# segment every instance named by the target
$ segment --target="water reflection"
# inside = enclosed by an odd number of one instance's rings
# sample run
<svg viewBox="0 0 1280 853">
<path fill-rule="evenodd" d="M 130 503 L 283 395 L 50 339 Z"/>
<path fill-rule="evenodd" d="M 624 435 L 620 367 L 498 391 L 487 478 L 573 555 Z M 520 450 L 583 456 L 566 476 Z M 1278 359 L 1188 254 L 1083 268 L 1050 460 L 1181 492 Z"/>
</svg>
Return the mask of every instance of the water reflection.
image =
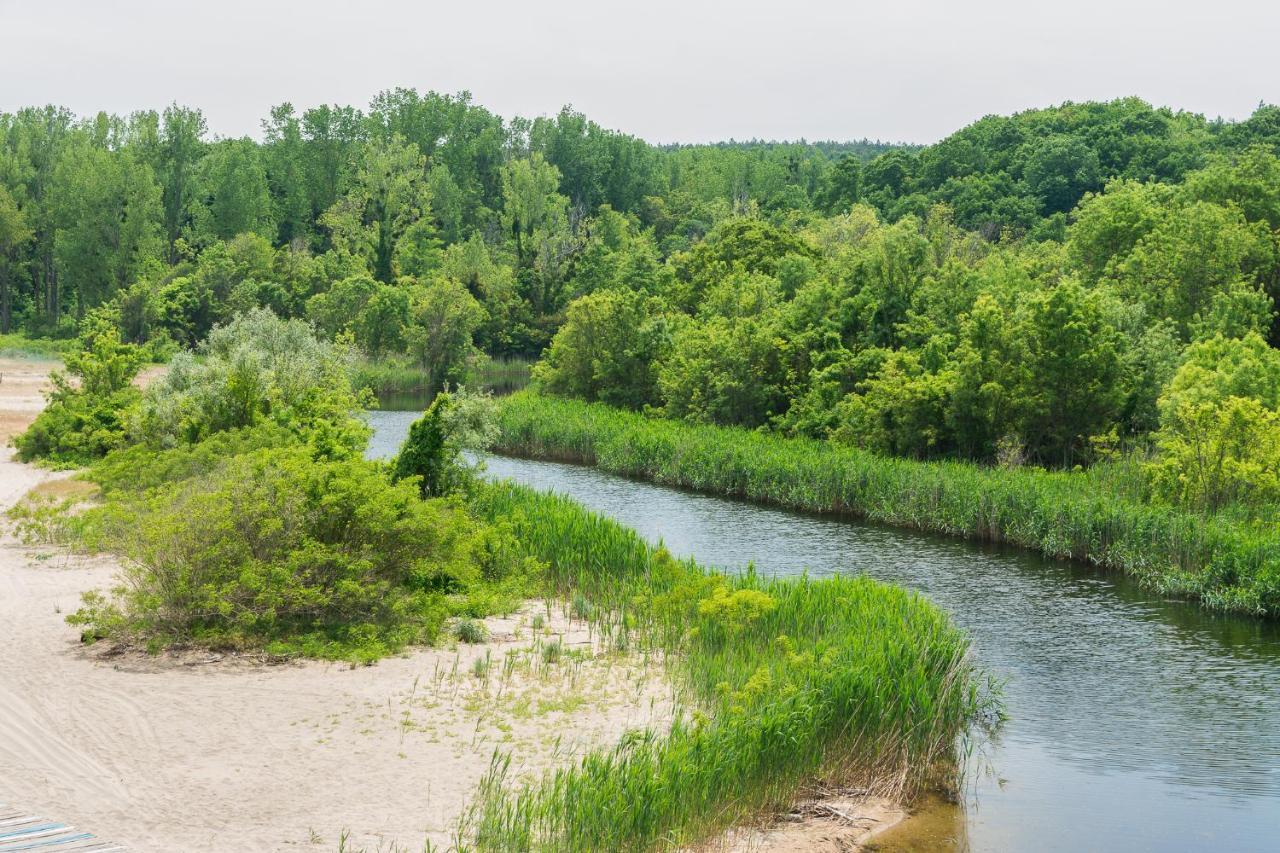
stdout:
<svg viewBox="0 0 1280 853">
<path fill-rule="evenodd" d="M 990 751 L 991 772 L 974 781 L 964 831 L 950 833 L 974 850 L 1280 850 L 1280 632 L 1274 624 L 1216 615 L 1143 592 L 1122 577 L 1027 554 L 887 528 L 791 513 L 621 479 L 586 467 L 494 457 L 488 459 L 489 474 L 564 493 L 705 564 L 735 569 L 754 563 L 762 573 L 864 573 L 923 591 L 972 635 L 980 663 L 1004 679 L 1009 720 Z M 372 455 L 390 455 L 404 435 L 414 413 L 376 412 Z"/>
</svg>

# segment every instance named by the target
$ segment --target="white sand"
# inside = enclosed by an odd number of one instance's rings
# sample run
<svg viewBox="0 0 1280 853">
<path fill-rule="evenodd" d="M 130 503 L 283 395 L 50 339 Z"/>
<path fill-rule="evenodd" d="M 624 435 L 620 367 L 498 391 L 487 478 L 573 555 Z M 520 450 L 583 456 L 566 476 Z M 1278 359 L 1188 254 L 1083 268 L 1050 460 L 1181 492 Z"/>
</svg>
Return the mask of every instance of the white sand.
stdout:
<svg viewBox="0 0 1280 853">
<path fill-rule="evenodd" d="M 139 851 L 223 851 L 336 850 L 341 833 L 350 832 L 348 848 L 422 850 L 425 839 L 447 847 L 452 829 L 497 746 L 514 754 L 513 765 L 524 772 L 564 764 L 588 746 L 614 743 L 625 729 L 668 721 L 672 698 L 656 664 L 598 653 L 580 624 L 570 625 L 558 611 L 546 623 L 585 659 L 542 665 L 528 610 L 510 620 L 488 620 L 494 639 L 484 646 L 420 650 L 367 667 L 317 663 L 269 665 L 197 656 L 109 656 L 79 644 L 77 631 L 63 621 L 85 590 L 110 586 L 114 563 L 21 546 L 7 535 L 0 543 L 0 800 L 68 822 Z M 39 409 L 40 365 L 0 362 L 0 424 L 14 432 Z M 7 449 L 0 452 L 0 509 L 6 508 L 36 485 L 56 475 L 11 460 Z M 493 661 L 486 681 L 472 673 L 474 660 L 489 653 Z M 515 651 L 521 664 L 503 676 L 506 653 Z"/>
</svg>

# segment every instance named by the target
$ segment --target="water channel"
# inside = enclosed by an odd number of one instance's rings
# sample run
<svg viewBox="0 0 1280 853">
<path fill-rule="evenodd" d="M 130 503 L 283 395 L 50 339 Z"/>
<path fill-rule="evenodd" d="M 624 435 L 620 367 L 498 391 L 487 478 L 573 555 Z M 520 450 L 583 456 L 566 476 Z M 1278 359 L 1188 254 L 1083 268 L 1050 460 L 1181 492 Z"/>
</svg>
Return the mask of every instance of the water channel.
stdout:
<svg viewBox="0 0 1280 853">
<path fill-rule="evenodd" d="M 493 456 L 487 459 L 487 475 L 560 492 L 705 565 L 734 570 L 753 562 L 759 572 L 779 575 L 860 573 L 918 590 L 945 609 L 971 635 L 978 662 L 1001 680 L 1008 719 L 973 762 L 963 810 L 904 827 L 899 842 L 886 835 L 886 849 L 961 849 L 975 851 L 1280 851 L 1280 625 L 1221 615 L 1144 592 L 1121 576 L 1067 563 L 1048 561 L 1025 551 L 989 547 L 886 527 L 793 513 L 624 479 L 587 467 Z M 371 412 L 374 434 L 369 455 L 387 458 L 397 450 L 417 412 Z"/>
</svg>

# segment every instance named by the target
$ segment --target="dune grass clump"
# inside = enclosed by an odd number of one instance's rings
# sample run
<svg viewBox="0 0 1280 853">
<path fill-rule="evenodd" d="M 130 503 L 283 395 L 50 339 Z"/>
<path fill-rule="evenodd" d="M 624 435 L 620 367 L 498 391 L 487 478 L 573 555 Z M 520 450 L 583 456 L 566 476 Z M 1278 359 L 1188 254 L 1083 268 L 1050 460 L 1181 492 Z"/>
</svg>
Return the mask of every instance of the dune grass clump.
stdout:
<svg viewBox="0 0 1280 853">
<path fill-rule="evenodd" d="M 454 624 L 454 636 L 461 642 L 469 644 L 477 644 L 486 642 L 489 637 L 489 633 L 483 622 L 469 617 L 463 617 Z"/>
<path fill-rule="evenodd" d="M 853 448 L 738 429 L 655 419 L 605 406 L 523 392 L 500 401 L 501 438 L 495 446 L 509 453 L 593 464 L 624 476 L 808 511 L 846 515 L 982 541 L 1004 542 L 1034 549 L 1050 557 L 1076 559 L 1127 572 L 1157 592 L 1191 598 L 1210 608 L 1273 617 L 1280 615 L 1280 532 L 1269 522 L 1199 514 L 1142 500 L 1143 489 L 1129 481 L 1132 465 L 1078 472 L 988 468 L 961 462 L 924 462 L 882 457 Z"/>
<path fill-rule="evenodd" d="M 967 640 L 942 613 L 918 595 L 862 577 L 786 580 L 718 575 L 646 544 L 637 534 L 564 498 L 501 483 L 485 490 L 476 501 L 486 517 L 515 519 L 516 536 L 548 569 L 550 588 L 565 598 L 590 601 L 594 622 L 603 633 L 664 654 L 673 677 L 690 698 L 692 711 L 676 720 L 668 732 L 633 732 L 615 747 L 592 752 L 575 765 L 522 784 L 508 778 L 506 762 L 496 761 L 470 814 L 465 828 L 479 850 L 641 850 L 695 843 L 747 817 L 789 805 L 802 784 L 815 778 L 908 796 L 926 786 L 955 783 L 957 741 L 988 703 L 967 655 Z"/>
</svg>

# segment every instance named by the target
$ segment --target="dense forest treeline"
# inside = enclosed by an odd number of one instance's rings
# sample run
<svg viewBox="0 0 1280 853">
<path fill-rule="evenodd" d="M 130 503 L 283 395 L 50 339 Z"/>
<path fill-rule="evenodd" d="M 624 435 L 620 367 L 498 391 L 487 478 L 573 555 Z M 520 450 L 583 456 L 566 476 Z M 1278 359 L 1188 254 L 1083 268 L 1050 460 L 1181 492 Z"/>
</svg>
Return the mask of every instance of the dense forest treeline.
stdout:
<svg viewBox="0 0 1280 853">
<path fill-rule="evenodd" d="M 458 379 L 472 354 L 544 356 L 535 376 L 546 391 L 689 419 L 836 439 L 887 454 L 1067 466 L 1092 462 L 1131 448 L 1156 448 L 1151 489 L 1169 498 L 1207 508 L 1280 499 L 1280 360 L 1275 306 L 1280 290 L 1280 109 L 1263 105 L 1245 122 L 1222 122 L 1125 99 L 986 117 L 932 146 L 746 143 L 660 147 L 601 127 L 568 108 L 552 118 L 503 120 L 468 98 L 400 89 L 380 94 L 368 108 L 278 106 L 264 122 L 263 140 L 210 138 L 200 111 L 184 108 L 81 120 L 53 107 L 0 116 L 0 271 L 4 325 L 47 336 L 112 325 L 124 341 L 163 351 L 197 343 L 216 325 L 257 306 L 308 320 L 330 337 L 347 336 L 371 358 L 411 363 L 430 387 Z"/>
<path fill-rule="evenodd" d="M 308 291 L 325 290 L 335 277 L 360 269 L 385 282 L 434 270 L 440 248 L 476 239 L 485 249 L 467 256 L 490 255 L 503 273 L 468 268 L 473 290 L 480 296 L 485 273 L 517 277 L 543 297 L 559 294 L 568 263 L 590 233 L 586 223 L 603 205 L 638 216 L 661 233 L 664 255 L 694 242 L 718 219 L 754 200 L 771 209 L 789 208 L 821 194 L 831 161 L 846 156 L 869 158 L 893 146 L 881 143 L 747 143 L 659 148 L 622 133 L 608 131 L 568 108 L 553 118 L 506 120 L 471 102 L 467 92 L 454 96 L 398 90 L 381 93 L 366 110 L 327 105 L 300 113 L 284 103 L 263 120 L 263 140 L 211 138 L 201 111 L 180 106 L 122 117 L 102 114 L 84 120 L 53 106 L 0 115 L 0 253 L 3 257 L 1 332 L 18 327 L 51 334 L 138 283 L 176 277 L 208 248 L 246 233 L 309 259 L 332 254 L 320 271 L 299 260 L 288 284 Z M 536 353 L 540 338 L 514 343 Z"/>
</svg>

